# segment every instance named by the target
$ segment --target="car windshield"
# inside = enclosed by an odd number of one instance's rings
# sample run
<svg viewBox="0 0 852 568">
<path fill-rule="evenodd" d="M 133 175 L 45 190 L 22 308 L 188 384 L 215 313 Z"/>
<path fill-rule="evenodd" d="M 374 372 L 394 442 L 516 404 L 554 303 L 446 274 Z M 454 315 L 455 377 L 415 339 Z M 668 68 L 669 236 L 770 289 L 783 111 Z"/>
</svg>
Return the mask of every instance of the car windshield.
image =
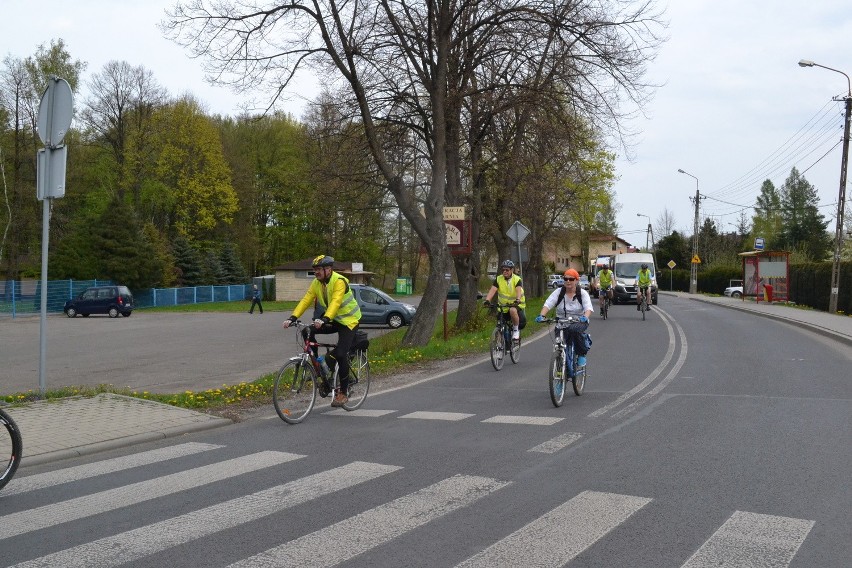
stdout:
<svg viewBox="0 0 852 568">
<path fill-rule="evenodd" d="M 642 262 L 625 262 L 616 264 L 616 276 L 622 278 L 635 278 L 641 268 Z M 649 266 L 652 278 L 654 275 L 653 268 Z"/>
</svg>

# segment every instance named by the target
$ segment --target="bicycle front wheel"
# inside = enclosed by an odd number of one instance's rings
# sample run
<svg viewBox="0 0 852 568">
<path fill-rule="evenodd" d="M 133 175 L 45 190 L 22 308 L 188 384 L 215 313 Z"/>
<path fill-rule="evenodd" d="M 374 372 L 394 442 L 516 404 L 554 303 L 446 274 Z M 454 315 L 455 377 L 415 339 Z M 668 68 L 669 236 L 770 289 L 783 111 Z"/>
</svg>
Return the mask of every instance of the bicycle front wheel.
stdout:
<svg viewBox="0 0 852 568">
<path fill-rule="evenodd" d="M 367 351 L 358 349 L 355 353 L 350 355 L 350 376 L 347 393 L 348 401 L 342 407 L 349 412 L 360 407 L 365 400 L 369 391 L 370 383 L 370 371 Z"/>
<path fill-rule="evenodd" d="M 573 389 L 576 396 L 581 396 L 583 393 L 585 382 L 587 375 L 587 365 L 579 366 L 578 363 L 578 357 L 575 353 L 574 360 L 574 364 L 573 366 L 575 370 L 574 376 L 572 382 Z"/>
<path fill-rule="evenodd" d="M 560 407 L 563 403 L 565 391 L 565 355 L 563 350 L 559 349 L 553 352 L 550 364 L 549 387 L 550 397 L 555 407 Z"/>
<path fill-rule="evenodd" d="M 505 344 L 504 335 L 501 329 L 498 327 L 492 332 L 490 348 L 491 361 L 494 368 L 499 371 L 502 367 L 505 353 Z"/>
<path fill-rule="evenodd" d="M 641 304 L 641 310 L 643 322 L 646 318 L 647 304 L 644 298 Z"/>
<path fill-rule="evenodd" d="M 510 346 L 509 351 L 512 362 L 516 364 L 519 362 L 520 354 L 521 340 L 520 338 L 517 340 L 510 340 Z"/>
<path fill-rule="evenodd" d="M 294 360 L 284 365 L 276 377 L 273 388 L 273 401 L 275 409 L 281 419 L 290 424 L 296 424 L 302 422 L 311 411 L 316 401 L 317 383 L 316 373 L 312 366 L 300 360 Z"/>
<path fill-rule="evenodd" d="M 19 465 L 22 454 L 22 439 L 20 431 L 15 423 L 10 416 L 0 409 L 0 469 L 0 489 L 4 487 L 11 479 L 14 475 Z"/>
</svg>

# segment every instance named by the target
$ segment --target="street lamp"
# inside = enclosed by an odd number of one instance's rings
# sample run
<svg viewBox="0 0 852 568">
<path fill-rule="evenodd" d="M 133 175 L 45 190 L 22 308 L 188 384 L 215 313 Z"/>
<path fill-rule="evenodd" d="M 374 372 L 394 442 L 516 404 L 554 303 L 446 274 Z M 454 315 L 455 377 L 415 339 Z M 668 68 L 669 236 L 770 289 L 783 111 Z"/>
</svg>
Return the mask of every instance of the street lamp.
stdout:
<svg viewBox="0 0 852 568">
<path fill-rule="evenodd" d="M 850 133 L 850 117 L 852 113 L 852 81 L 848 75 L 842 71 L 821 65 L 809 60 L 802 59 L 797 64 L 802 67 L 819 67 L 839 73 L 846 77 L 848 90 L 845 98 L 845 119 L 839 191 L 836 219 L 835 246 L 832 269 L 829 309 L 829 313 L 836 313 L 839 293 L 840 265 L 843 235 L 843 223 L 845 203 L 845 193 Z"/>
<path fill-rule="evenodd" d="M 678 172 L 692 177 L 696 182 L 695 207 L 694 222 L 693 245 L 692 249 L 693 257 L 691 263 L 691 272 L 689 294 L 697 294 L 697 255 L 698 233 L 699 211 L 699 204 L 700 196 L 698 183 L 700 182 L 697 177 L 687 172 L 682 169 L 678 169 Z"/>
<path fill-rule="evenodd" d="M 646 250 L 650 250 L 649 245 L 649 236 L 651 232 L 651 221 L 649 216 L 639 213 L 635 214 L 640 217 L 646 217 L 648 220 L 648 224 L 646 230 Z"/>
</svg>

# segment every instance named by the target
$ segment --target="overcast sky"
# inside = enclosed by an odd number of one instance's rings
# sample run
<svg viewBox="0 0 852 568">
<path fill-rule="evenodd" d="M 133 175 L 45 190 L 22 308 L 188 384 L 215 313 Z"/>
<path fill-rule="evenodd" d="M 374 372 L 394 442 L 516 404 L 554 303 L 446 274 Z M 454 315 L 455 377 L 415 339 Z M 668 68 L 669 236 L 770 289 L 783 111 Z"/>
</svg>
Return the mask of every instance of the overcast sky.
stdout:
<svg viewBox="0 0 852 568">
<path fill-rule="evenodd" d="M 816 67 L 801 68 L 796 63 L 803 58 L 852 74 L 852 11 L 848 0 L 682 0 L 667 2 L 668 39 L 649 69 L 649 80 L 661 85 L 644 114 L 627 125 L 635 132 L 630 160 L 618 149 L 616 195 L 621 208 L 618 218 L 622 236 L 631 243 L 644 245 L 647 219 L 636 214 L 648 215 L 654 225 L 665 208 L 673 215 L 676 229 L 692 234 L 696 180 L 677 171 L 682 169 L 697 177 L 702 196 L 701 217 L 714 216 L 723 230 L 732 232 L 742 210 L 749 216 L 763 180 L 768 178 L 780 187 L 794 165 L 817 189 L 822 210 L 833 234 L 840 175 L 843 104 L 831 98 L 845 95 L 849 86 L 844 75 Z M 62 37 L 72 57 L 88 63 L 83 82 L 113 59 L 147 68 L 174 96 L 190 91 L 214 113 L 236 114 L 245 98 L 205 83 L 199 61 L 190 59 L 180 47 L 165 39 L 156 26 L 173 0 L 40 0 L 3 0 L 0 10 L 0 56 L 29 57 L 40 45 Z M 300 118 L 304 107 L 296 92 L 285 109 Z M 312 96 L 312 78 L 304 77 L 302 95 Z"/>
</svg>

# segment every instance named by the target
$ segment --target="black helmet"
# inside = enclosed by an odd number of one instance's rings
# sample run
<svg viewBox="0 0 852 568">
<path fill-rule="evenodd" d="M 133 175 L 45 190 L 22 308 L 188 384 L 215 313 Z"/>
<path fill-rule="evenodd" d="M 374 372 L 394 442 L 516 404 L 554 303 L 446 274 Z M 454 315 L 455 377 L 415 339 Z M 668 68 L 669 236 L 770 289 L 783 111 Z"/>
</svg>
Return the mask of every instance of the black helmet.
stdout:
<svg viewBox="0 0 852 568">
<path fill-rule="evenodd" d="M 502 268 L 514 268 L 514 262 L 508 259 L 502 262 L 501 267 Z"/>
<path fill-rule="evenodd" d="M 647 263 L 643 263 L 641 266 L 642 269 L 648 269 L 648 265 Z"/>
<path fill-rule="evenodd" d="M 325 255 L 319 255 L 313 259 L 312 266 L 314 268 L 322 267 L 333 266 L 334 260 L 331 256 Z"/>
</svg>

